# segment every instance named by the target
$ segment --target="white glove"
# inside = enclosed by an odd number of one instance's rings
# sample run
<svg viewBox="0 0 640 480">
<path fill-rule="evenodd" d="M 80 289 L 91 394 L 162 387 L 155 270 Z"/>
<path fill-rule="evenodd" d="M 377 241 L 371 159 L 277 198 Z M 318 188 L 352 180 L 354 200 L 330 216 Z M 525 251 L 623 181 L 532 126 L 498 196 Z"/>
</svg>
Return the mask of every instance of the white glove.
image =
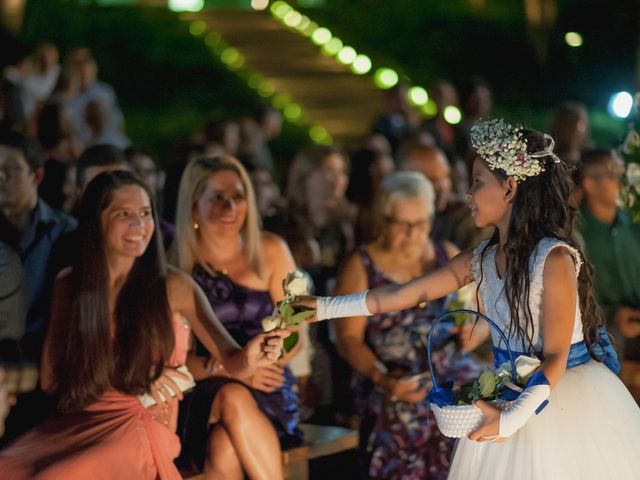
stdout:
<svg viewBox="0 0 640 480">
<path fill-rule="evenodd" d="M 316 311 L 316 316 L 318 320 L 358 316 L 368 316 L 372 315 L 366 304 L 366 300 L 367 290 L 355 294 L 333 297 L 316 297 L 317 306 Z"/>
<path fill-rule="evenodd" d="M 538 414 L 548 403 L 547 399 L 551 391 L 548 381 L 542 371 L 538 371 L 529 381 L 535 385 L 528 386 L 509 407 L 500 413 L 499 437 L 506 438 L 511 436 L 523 426 L 534 413 Z"/>
</svg>

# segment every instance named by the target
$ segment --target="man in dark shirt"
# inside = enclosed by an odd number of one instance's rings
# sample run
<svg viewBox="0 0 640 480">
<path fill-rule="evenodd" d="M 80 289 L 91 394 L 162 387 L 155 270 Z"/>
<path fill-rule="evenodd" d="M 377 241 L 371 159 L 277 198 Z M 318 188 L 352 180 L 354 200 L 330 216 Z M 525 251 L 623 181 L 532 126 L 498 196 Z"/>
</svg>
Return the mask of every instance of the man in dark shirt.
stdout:
<svg viewBox="0 0 640 480">
<path fill-rule="evenodd" d="M 620 181 L 624 172 L 624 165 L 621 159 L 610 150 L 594 150 L 583 155 L 579 165 L 578 182 L 582 189 L 583 199 L 581 207 L 578 229 L 584 243 L 586 256 L 594 268 L 594 285 L 599 302 L 603 308 L 613 332 L 619 339 L 618 345 L 623 351 L 623 358 L 630 360 L 640 361 L 640 225 L 632 223 L 629 215 L 617 206 L 617 200 L 620 189 Z"/>
<path fill-rule="evenodd" d="M 38 196 L 38 186 L 43 177 L 43 158 L 37 143 L 17 133 L 12 132 L 0 138 L 0 240 L 14 249 L 20 256 L 26 276 L 27 285 L 28 311 L 26 324 L 25 337 L 35 339 L 35 344 L 29 345 L 37 348 L 44 336 L 50 298 L 50 287 L 47 283 L 47 267 L 52 246 L 61 235 L 76 228 L 76 221 L 68 215 L 51 207 Z"/>
<path fill-rule="evenodd" d="M 38 186 L 43 177 L 43 157 L 37 143 L 17 133 L 10 132 L 0 136 L 0 240 L 17 252 L 22 262 L 26 278 L 28 311 L 24 335 L 20 341 L 21 349 L 20 360 L 38 365 L 46 330 L 51 296 L 52 279 L 48 272 L 53 244 L 64 234 L 73 230 L 77 223 L 72 217 L 52 208 L 38 196 Z M 18 396 L 16 407 L 12 409 L 6 423 L 6 434 L 0 441 L 6 443 L 42 420 L 52 411 L 55 401 L 46 397 L 40 389 Z"/>
</svg>

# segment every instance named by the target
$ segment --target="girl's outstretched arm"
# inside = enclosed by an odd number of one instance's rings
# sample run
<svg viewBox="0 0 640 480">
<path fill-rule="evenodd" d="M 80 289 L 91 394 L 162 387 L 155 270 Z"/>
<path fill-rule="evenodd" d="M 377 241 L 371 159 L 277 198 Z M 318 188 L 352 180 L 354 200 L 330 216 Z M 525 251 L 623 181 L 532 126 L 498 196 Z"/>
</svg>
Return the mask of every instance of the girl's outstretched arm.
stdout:
<svg viewBox="0 0 640 480">
<path fill-rule="evenodd" d="M 296 306 L 322 310 L 314 317 L 310 321 L 351 316 L 391 312 L 398 311 L 413 307 L 421 303 L 439 298 L 459 289 L 473 280 L 471 270 L 472 250 L 459 253 L 447 265 L 404 284 L 395 284 L 387 285 L 370 290 L 365 297 L 360 294 L 353 297 L 349 296 L 332 298 L 320 297 L 302 297 L 296 302 Z M 355 314 L 353 304 L 347 305 L 352 297 L 355 302 L 360 302 L 361 309 Z M 331 303 L 330 314 L 325 313 L 323 305 L 327 300 Z"/>
</svg>

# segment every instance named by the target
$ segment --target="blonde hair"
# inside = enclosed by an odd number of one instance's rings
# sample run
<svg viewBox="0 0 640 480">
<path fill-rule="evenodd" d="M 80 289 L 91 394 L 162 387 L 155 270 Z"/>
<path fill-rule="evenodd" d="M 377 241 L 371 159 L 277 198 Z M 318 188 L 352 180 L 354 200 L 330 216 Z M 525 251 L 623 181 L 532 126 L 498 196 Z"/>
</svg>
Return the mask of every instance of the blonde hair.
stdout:
<svg viewBox="0 0 640 480">
<path fill-rule="evenodd" d="M 206 187 L 206 181 L 213 175 L 221 171 L 232 171 L 238 175 L 245 191 L 247 203 L 247 216 L 240 232 L 243 243 L 243 252 L 253 270 L 262 278 L 264 273 L 264 265 L 262 255 L 260 221 L 256 203 L 255 194 L 250 179 L 245 169 L 237 159 L 227 155 L 216 157 L 195 159 L 188 164 L 182 176 L 179 189 L 176 217 L 176 247 L 174 252 L 178 267 L 186 272 L 191 274 L 196 263 L 208 268 L 205 261 L 200 255 L 200 250 L 198 246 L 198 234 L 194 226 L 193 213 L 193 207 L 203 194 Z"/>
<path fill-rule="evenodd" d="M 390 214 L 393 205 L 398 199 L 417 198 L 421 198 L 429 210 L 429 214 L 432 220 L 435 212 L 435 192 L 432 184 L 422 173 L 407 171 L 401 171 L 392 174 L 385 178 L 382 184 L 382 188 L 374 200 L 374 230 L 376 234 L 380 233 L 385 222 L 385 218 Z"/>
</svg>

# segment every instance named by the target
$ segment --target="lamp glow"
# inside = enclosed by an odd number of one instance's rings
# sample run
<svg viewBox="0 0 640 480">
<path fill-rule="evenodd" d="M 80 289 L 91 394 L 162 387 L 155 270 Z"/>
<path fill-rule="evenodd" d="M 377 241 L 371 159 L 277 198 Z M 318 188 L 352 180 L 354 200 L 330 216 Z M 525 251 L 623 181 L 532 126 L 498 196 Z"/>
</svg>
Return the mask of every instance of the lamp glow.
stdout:
<svg viewBox="0 0 640 480">
<path fill-rule="evenodd" d="M 407 95 L 409 100 L 413 105 L 418 106 L 422 106 L 426 105 L 429 99 L 427 91 L 422 87 L 418 86 L 414 86 L 409 89 Z"/>
<path fill-rule="evenodd" d="M 581 35 L 579 33 L 575 32 L 567 32 L 565 35 L 565 41 L 569 46 L 574 47 L 579 47 L 583 45 L 583 39 Z"/>
<path fill-rule="evenodd" d="M 232 65 L 240 59 L 240 53 L 236 49 L 232 47 L 227 47 L 221 54 L 220 58 L 221 62 L 227 65 Z"/>
<path fill-rule="evenodd" d="M 337 57 L 340 62 L 346 65 L 353 63 L 357 57 L 356 50 L 349 46 L 345 46 L 338 52 Z"/>
<path fill-rule="evenodd" d="M 268 7 L 269 1 L 270 0 L 251 0 L 251 7 L 255 10 L 264 10 Z"/>
<path fill-rule="evenodd" d="M 316 143 L 321 144 L 330 144 L 332 141 L 331 137 L 328 133 L 324 127 L 317 125 L 310 128 L 309 133 L 310 138 Z"/>
<path fill-rule="evenodd" d="M 276 18 L 283 19 L 288 12 L 293 9 L 283 1 L 277 1 L 272 4 L 270 9 L 272 13 Z"/>
<path fill-rule="evenodd" d="M 201 20 L 195 20 L 197 21 L 192 22 L 189 29 L 190 33 L 195 36 L 198 36 L 202 34 L 206 31 L 207 26 L 205 22 Z"/>
<path fill-rule="evenodd" d="M 290 121 L 296 121 L 300 119 L 302 115 L 302 108 L 297 103 L 291 102 L 284 106 L 283 114 L 285 118 Z"/>
<path fill-rule="evenodd" d="M 317 45 L 321 46 L 327 43 L 332 39 L 332 35 L 330 31 L 324 27 L 320 27 L 313 32 L 311 36 L 312 41 Z"/>
<path fill-rule="evenodd" d="M 341 50 L 343 46 L 343 42 L 338 38 L 337 37 L 333 37 L 332 39 L 323 46 L 323 50 L 326 54 L 331 55 L 336 55 Z"/>
<path fill-rule="evenodd" d="M 374 81 L 377 86 L 382 89 L 387 89 L 391 88 L 397 84 L 399 79 L 398 74 L 394 70 L 387 68 L 381 68 L 375 71 L 374 77 Z"/>
<path fill-rule="evenodd" d="M 421 109 L 424 114 L 428 117 L 433 117 L 437 115 L 438 109 L 436 104 L 433 100 L 429 98 L 425 105 Z"/>
<path fill-rule="evenodd" d="M 459 108 L 453 105 L 449 105 L 444 108 L 443 114 L 445 121 L 453 125 L 459 124 L 462 118 L 462 114 Z"/>
<path fill-rule="evenodd" d="M 369 57 L 363 54 L 359 54 L 353 62 L 351 66 L 353 72 L 357 74 L 362 75 L 367 73 L 371 70 L 372 66 L 371 59 L 370 61 Z"/>
<path fill-rule="evenodd" d="M 301 21 L 302 19 L 302 15 L 298 12 L 294 10 L 291 10 L 284 16 L 283 21 L 286 25 L 292 28 L 296 27 Z"/>
<path fill-rule="evenodd" d="M 259 74 L 253 74 L 249 77 L 248 82 L 248 86 L 253 89 L 258 89 L 261 85 L 264 80 L 263 76 Z"/>
<path fill-rule="evenodd" d="M 168 7 L 171 11 L 176 12 L 198 12 L 204 8 L 204 0 L 169 0 Z"/>
<path fill-rule="evenodd" d="M 613 116 L 624 119 L 628 117 L 633 107 L 633 99 L 632 95 L 628 92 L 622 91 L 623 92 L 618 92 L 612 95 L 609 102 L 608 109 L 609 113 Z"/>
</svg>

